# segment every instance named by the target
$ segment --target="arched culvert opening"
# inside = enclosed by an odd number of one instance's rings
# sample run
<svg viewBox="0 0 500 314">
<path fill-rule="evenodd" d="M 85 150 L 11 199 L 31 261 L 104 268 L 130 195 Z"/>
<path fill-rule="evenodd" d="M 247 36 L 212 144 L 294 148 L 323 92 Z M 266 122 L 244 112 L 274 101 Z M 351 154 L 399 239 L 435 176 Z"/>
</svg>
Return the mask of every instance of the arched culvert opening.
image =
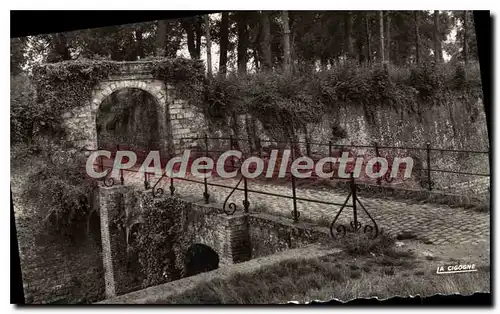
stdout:
<svg viewBox="0 0 500 314">
<path fill-rule="evenodd" d="M 139 158 L 139 151 L 160 150 L 159 117 L 160 108 L 157 101 L 149 92 L 136 88 L 124 88 L 114 92 L 102 101 L 97 112 L 97 135 L 98 147 L 112 151 L 119 145 L 121 150 L 132 150 L 137 152 Z"/>
<path fill-rule="evenodd" d="M 217 269 L 219 266 L 219 257 L 217 253 L 210 247 L 203 244 L 197 243 L 190 246 L 186 252 L 185 256 L 184 267 L 184 276 L 192 276 L 201 273 L 206 272 Z"/>
</svg>

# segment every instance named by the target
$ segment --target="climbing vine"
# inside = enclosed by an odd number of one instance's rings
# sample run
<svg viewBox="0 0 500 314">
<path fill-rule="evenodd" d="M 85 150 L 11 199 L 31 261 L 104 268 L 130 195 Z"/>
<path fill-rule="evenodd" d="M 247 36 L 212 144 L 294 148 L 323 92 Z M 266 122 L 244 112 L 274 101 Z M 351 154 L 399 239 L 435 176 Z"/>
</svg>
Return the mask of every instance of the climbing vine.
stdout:
<svg viewBox="0 0 500 314">
<path fill-rule="evenodd" d="M 201 60 L 197 60 L 181 58 L 169 59 L 162 59 L 153 58 L 147 59 L 152 65 L 152 69 L 151 71 L 153 76 L 162 80 L 167 84 L 171 84 L 174 88 L 174 92 L 177 98 L 187 100 L 193 105 L 199 106 L 203 100 L 203 94 L 206 85 L 205 70 L 204 64 Z"/>
<path fill-rule="evenodd" d="M 382 107 L 389 107 L 400 112 L 418 113 L 420 115 L 427 106 L 441 106 L 457 100 L 465 100 L 467 104 L 474 103 L 481 94 L 480 78 L 474 64 L 466 69 L 463 65 L 458 65 L 426 63 L 415 67 L 402 69 L 393 67 L 388 69 L 376 66 L 369 68 L 362 68 L 349 66 L 336 68 L 327 71 L 298 73 L 291 75 L 261 72 L 243 76 L 230 75 L 226 78 L 217 76 L 206 81 L 203 102 L 199 102 L 208 119 L 218 124 L 226 124 L 233 113 L 247 113 L 260 120 L 264 128 L 272 134 L 278 130 L 286 137 L 290 137 L 296 129 L 301 129 L 306 124 L 321 121 L 325 114 L 334 112 L 341 107 L 362 106 L 368 121 L 373 124 L 375 113 Z"/>
<path fill-rule="evenodd" d="M 162 199 L 143 198 L 141 205 L 140 222 L 137 229 L 132 230 L 130 245 L 137 257 L 141 267 L 141 271 L 144 276 L 142 286 L 147 287 L 178 279 L 185 275 L 185 253 L 189 246 L 194 243 L 195 237 L 206 232 L 208 227 L 206 221 L 219 212 L 215 210 L 211 211 L 197 208 L 191 203 L 175 197 Z M 123 223 L 126 219 L 116 216 L 117 223 Z"/>
<path fill-rule="evenodd" d="M 23 197 L 37 204 L 36 209 L 32 216 L 49 233 L 55 232 L 72 240 L 77 240 L 76 237 L 86 232 L 88 222 L 92 209 L 92 196 L 96 187 L 96 182 L 87 176 L 85 170 L 81 166 L 84 161 L 81 156 L 73 153 L 64 152 L 59 156 L 52 155 L 46 162 L 38 164 L 37 170 L 29 175 L 23 188 Z"/>
<path fill-rule="evenodd" d="M 72 109 L 83 106 L 90 101 L 93 89 L 98 82 L 106 78 L 118 68 L 118 63 L 112 61 L 79 59 L 72 61 L 65 61 L 57 63 L 51 63 L 35 66 L 33 70 L 33 78 L 36 91 L 36 102 L 42 104 L 40 112 L 37 113 L 38 124 L 42 125 L 51 131 L 61 130 L 62 115 Z"/>
<path fill-rule="evenodd" d="M 185 212 L 186 203 L 180 201 L 174 198 L 170 198 L 154 203 L 150 202 L 145 204 L 144 209 L 141 214 L 142 222 L 135 235 L 135 240 L 133 244 L 133 249 L 137 252 L 142 271 L 145 277 L 142 283 L 143 287 L 146 287 L 163 283 L 172 280 L 179 279 L 182 271 L 180 257 L 181 252 L 175 251 L 184 246 L 180 243 L 186 239 L 182 229 L 182 216 Z"/>
</svg>

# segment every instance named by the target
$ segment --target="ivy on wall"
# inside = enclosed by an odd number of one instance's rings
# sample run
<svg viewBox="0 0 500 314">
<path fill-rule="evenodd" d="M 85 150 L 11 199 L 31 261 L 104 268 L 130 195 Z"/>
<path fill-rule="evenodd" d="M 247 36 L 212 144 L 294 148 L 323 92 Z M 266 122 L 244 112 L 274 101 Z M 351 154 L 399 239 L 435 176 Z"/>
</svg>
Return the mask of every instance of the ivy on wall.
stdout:
<svg viewBox="0 0 500 314">
<path fill-rule="evenodd" d="M 284 138 L 291 138 L 295 131 L 303 128 L 305 124 L 321 121 L 325 115 L 336 111 L 341 107 L 359 106 L 363 108 L 368 122 L 375 124 L 374 115 L 380 107 L 389 107 L 400 112 L 416 113 L 420 115 L 427 106 L 439 106 L 459 100 L 464 101 L 468 104 L 474 103 L 482 95 L 478 64 L 471 63 L 467 67 L 459 65 L 427 63 L 410 68 L 399 68 L 395 67 L 383 68 L 376 66 L 365 68 L 348 66 L 317 72 L 296 73 L 292 75 L 264 72 L 255 73 L 242 76 L 230 75 L 226 77 L 214 77 L 205 83 L 204 101 L 199 104 L 209 120 L 218 125 L 228 125 L 228 119 L 236 113 L 247 113 L 258 119 L 270 134 L 281 133 Z"/>
<path fill-rule="evenodd" d="M 109 61 L 80 59 L 73 61 L 67 61 L 56 63 L 43 64 L 33 68 L 33 78 L 36 91 L 36 101 L 43 104 L 41 112 L 38 113 L 38 122 L 46 126 L 52 131 L 61 128 L 62 115 L 72 109 L 83 106 L 90 101 L 93 89 L 101 80 L 105 79 L 114 71 L 118 68 L 118 63 Z"/>
<path fill-rule="evenodd" d="M 39 121 L 51 128 L 60 128 L 63 114 L 74 108 L 82 107 L 91 100 L 93 88 L 101 81 L 107 79 L 111 74 L 116 73 L 122 63 L 114 61 L 104 60 L 76 59 L 76 60 L 44 64 L 35 66 L 33 70 L 33 82 L 35 86 L 37 102 L 43 104 L 43 111 L 38 113 Z M 199 103 L 205 87 L 204 65 L 201 61 L 181 58 L 171 59 L 160 59 L 153 58 L 144 60 L 151 69 L 151 74 L 155 77 L 163 80 L 168 84 L 173 85 L 177 95 L 195 104 Z"/>
<path fill-rule="evenodd" d="M 203 61 L 183 58 L 167 59 L 161 59 L 153 58 L 151 59 L 147 59 L 152 65 L 152 74 L 153 76 L 162 80 L 167 84 L 173 85 L 175 94 L 178 98 L 187 100 L 194 105 L 200 105 L 202 98 L 203 92 L 206 86 L 205 69 Z"/>
<path fill-rule="evenodd" d="M 187 212 L 186 209 L 187 204 L 174 198 L 169 198 L 152 203 L 154 201 L 145 202 L 144 209 L 141 214 L 142 222 L 137 231 L 134 235 L 133 248 L 137 253 L 139 262 L 143 273 L 145 277 L 142 282 L 143 287 L 147 287 L 178 279 L 181 277 L 182 269 L 182 262 L 180 248 L 187 246 L 189 241 L 187 236 L 183 232 L 182 215 Z"/>
<path fill-rule="evenodd" d="M 129 238 L 130 249 L 137 255 L 143 277 L 142 286 L 147 287 L 182 278 L 185 274 L 185 254 L 189 246 L 194 243 L 196 235 L 213 232 L 208 229 L 207 221 L 219 213 L 218 211 L 200 210 L 200 208 L 194 208 L 192 203 L 175 197 L 153 200 L 149 195 L 141 199 L 140 222 L 136 228 L 132 228 Z M 117 221 L 123 223 L 126 219 L 116 216 Z"/>
<path fill-rule="evenodd" d="M 96 85 L 118 71 L 123 63 L 106 60 L 97 60 L 79 59 L 71 61 L 43 64 L 34 67 L 32 76 L 35 93 L 35 101 L 38 106 L 29 106 L 26 110 L 33 110 L 28 114 L 34 117 L 32 124 L 37 124 L 39 132 L 47 136 L 52 143 L 50 148 L 44 148 L 47 154 L 57 151 L 72 151 L 71 144 L 65 141 L 54 146 L 53 144 L 64 138 L 63 115 L 73 109 L 83 107 L 91 101 L 92 93 Z M 82 220 L 78 215 L 85 216 L 89 208 L 90 193 L 95 186 L 95 182 L 88 179 L 78 164 L 65 162 L 55 164 L 53 158 L 49 156 L 47 164 L 32 175 L 29 180 L 32 184 L 27 187 L 26 193 L 34 197 L 48 208 L 41 211 L 42 217 L 55 222 L 56 229 L 65 233 Z M 176 94 L 194 104 L 198 104 L 205 86 L 204 67 L 201 61 L 178 58 L 176 59 L 150 59 L 146 66 L 150 68 L 153 76 L 163 80 L 168 84 L 173 84 Z M 75 161 L 80 160 L 74 156 L 71 160 Z M 21 114 L 27 114 L 21 110 Z"/>
</svg>

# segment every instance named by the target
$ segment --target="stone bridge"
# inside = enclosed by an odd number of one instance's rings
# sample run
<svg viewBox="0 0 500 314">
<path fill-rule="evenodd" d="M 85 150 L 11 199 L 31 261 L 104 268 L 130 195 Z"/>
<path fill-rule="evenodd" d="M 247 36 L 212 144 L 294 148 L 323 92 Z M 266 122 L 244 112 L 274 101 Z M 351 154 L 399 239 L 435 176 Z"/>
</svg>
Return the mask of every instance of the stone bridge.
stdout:
<svg viewBox="0 0 500 314">
<path fill-rule="evenodd" d="M 102 81 L 94 87 L 91 98 L 85 106 L 79 107 L 63 115 L 65 126 L 68 131 L 68 140 L 73 143 L 79 148 L 93 150 L 98 148 L 98 138 L 96 121 L 100 106 L 104 99 L 119 90 L 127 88 L 140 89 L 151 95 L 156 101 L 156 114 L 158 121 L 160 149 L 162 153 L 171 151 L 179 141 L 174 138 L 189 137 L 195 137 L 199 135 L 200 126 L 204 123 L 203 115 L 184 100 L 175 98 L 174 86 L 152 75 L 153 61 L 135 61 L 133 62 L 118 62 L 118 70 L 111 74 L 107 79 Z"/>
<path fill-rule="evenodd" d="M 308 224 L 295 223 L 287 219 L 261 214 L 238 213 L 233 215 L 225 215 L 220 205 L 203 203 L 196 200 L 182 199 L 175 197 L 161 197 L 153 198 L 151 191 L 140 191 L 132 186 L 119 185 L 99 188 L 98 201 L 100 217 L 102 251 L 106 299 L 144 288 L 164 283 L 179 278 L 161 278 L 163 271 L 161 262 L 167 260 L 175 260 L 176 269 L 183 269 L 184 255 L 192 244 L 200 243 L 210 247 L 219 255 L 219 267 L 226 267 L 236 263 L 244 262 L 254 258 L 273 254 L 282 251 L 324 241 L 331 241 L 326 228 L 313 227 Z M 128 248 L 134 245 L 134 232 L 146 235 L 145 239 L 153 239 L 157 236 L 165 236 L 165 247 L 150 258 L 157 261 L 158 268 L 145 270 L 137 263 L 138 267 L 131 270 L 128 264 L 130 260 Z M 149 241 L 140 243 L 136 250 L 145 251 L 153 249 L 155 244 Z M 120 227 L 118 221 L 126 221 L 125 227 Z M 133 278 L 141 276 L 143 280 L 139 282 Z M 168 229 L 174 236 L 165 235 Z M 147 282 L 143 278 L 156 278 Z M 160 229 L 153 227 L 158 224 L 162 225 Z M 150 259 L 147 265 L 155 264 Z"/>
</svg>

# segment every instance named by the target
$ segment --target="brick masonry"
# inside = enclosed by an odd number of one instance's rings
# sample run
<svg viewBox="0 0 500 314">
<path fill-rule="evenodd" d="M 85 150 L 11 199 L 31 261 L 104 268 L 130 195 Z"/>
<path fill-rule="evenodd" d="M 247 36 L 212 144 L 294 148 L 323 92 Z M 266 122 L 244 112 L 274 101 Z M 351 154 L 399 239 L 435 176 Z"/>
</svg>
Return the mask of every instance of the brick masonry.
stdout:
<svg viewBox="0 0 500 314">
<path fill-rule="evenodd" d="M 152 199 L 151 192 L 134 192 L 130 186 L 115 186 L 110 188 L 104 187 L 100 188 L 101 222 L 103 226 L 102 236 L 103 250 L 103 262 L 105 266 L 106 296 L 120 295 L 140 288 L 140 282 L 132 279 L 141 277 L 141 271 L 132 272 L 125 266 L 127 259 L 126 253 L 127 249 L 126 236 L 112 225 L 113 217 L 125 211 L 128 215 L 139 214 L 147 206 L 165 206 L 165 199 Z M 229 216 L 219 214 L 220 209 L 214 208 L 201 204 L 185 202 L 190 205 L 186 209 L 200 214 L 198 215 L 189 215 L 183 212 L 177 213 L 180 217 L 191 217 L 193 220 L 181 219 L 182 223 L 181 229 L 184 241 L 178 243 L 183 247 L 173 247 L 182 268 L 183 254 L 187 251 L 189 244 L 200 243 L 210 246 L 218 253 L 220 260 L 220 265 L 229 265 L 250 259 L 250 254 L 248 244 L 248 223 L 246 217 L 241 215 Z M 127 198 L 132 198 L 135 200 L 126 202 Z"/>
<path fill-rule="evenodd" d="M 157 102 L 158 131 L 160 136 L 159 141 L 160 151 L 165 154 L 172 152 L 181 137 L 194 137 L 199 136 L 204 124 L 203 115 L 183 100 L 176 98 L 173 86 L 152 76 L 148 70 L 152 63 L 145 61 L 139 62 L 123 63 L 117 73 L 113 74 L 106 80 L 100 82 L 94 89 L 87 105 L 73 110 L 64 114 L 63 116 L 68 134 L 67 140 L 73 143 L 79 148 L 92 150 L 97 149 L 97 138 L 96 119 L 100 104 L 106 97 L 119 90 L 126 88 L 137 88 L 149 93 Z"/>
<path fill-rule="evenodd" d="M 264 256 L 289 249 L 297 248 L 309 244 L 328 240 L 328 233 L 326 228 L 317 228 L 305 223 L 294 224 L 288 220 L 263 214 L 247 214 L 243 213 L 228 215 L 222 213 L 221 207 L 213 204 L 208 205 L 188 199 L 170 198 L 153 198 L 150 191 L 134 191 L 132 186 L 100 187 L 101 221 L 102 225 L 103 261 L 105 271 L 106 291 L 107 298 L 124 294 L 141 288 L 137 281 L 132 284 L 133 278 L 141 277 L 141 270 L 137 268 L 136 273 L 128 271 L 125 266 L 126 236 L 120 233 L 111 222 L 110 217 L 115 217 L 119 212 L 128 211 L 129 215 L 135 212 L 140 216 L 140 212 L 151 206 L 159 211 L 166 206 L 180 201 L 183 205 L 179 212 L 175 213 L 179 218 L 176 222 L 182 224 L 179 228 L 182 232 L 182 241 L 175 241 L 172 248 L 176 255 L 176 260 L 182 268 L 183 255 L 191 244 L 200 243 L 210 246 L 218 253 L 221 267 L 247 261 L 252 258 Z M 131 197 L 136 201 L 125 201 Z"/>
<path fill-rule="evenodd" d="M 15 219 L 21 262 L 21 268 L 25 299 L 27 304 L 73 303 L 91 303 L 105 298 L 104 273 L 102 259 L 101 236 L 99 230 L 99 219 L 96 212 L 90 222 L 89 234 L 85 234 L 85 230 L 75 229 L 76 238 L 72 240 L 55 233 L 48 233 L 44 230 L 38 230 L 36 218 L 29 215 L 24 215 L 23 212 L 30 212 L 33 205 L 20 198 L 18 193 L 17 184 L 13 184 L 13 193 L 16 215 Z"/>
<path fill-rule="evenodd" d="M 177 281 L 151 287 L 99 302 L 99 304 L 147 304 L 165 302 L 168 298 L 188 291 L 195 288 L 203 283 L 209 282 L 215 279 L 227 280 L 239 274 L 250 274 L 264 267 L 269 267 L 286 260 L 306 259 L 314 259 L 333 254 L 337 254 L 342 251 L 337 248 L 325 247 L 317 245 L 307 245 L 309 246 L 289 250 L 271 255 L 259 257 L 230 267 L 222 267 L 212 271 L 181 279 Z"/>
<path fill-rule="evenodd" d="M 435 148 L 487 151 L 489 148 L 485 117 L 481 99 L 472 104 L 455 103 L 421 109 L 422 113 L 386 108 L 376 108 L 372 119 L 367 118 L 366 108 L 359 106 L 340 107 L 334 112 L 328 113 L 320 123 L 307 125 L 307 132 L 296 130 L 297 139 L 303 141 L 308 140 L 315 143 L 325 143 L 371 145 L 376 142 L 380 145 L 420 147 L 424 149 L 426 142 Z M 263 147 L 280 146 L 276 141 L 285 140 L 279 135 L 264 129 L 259 122 L 244 114 L 237 115 L 238 130 L 236 132 L 227 126 L 221 129 L 211 127 L 201 111 L 182 99 L 176 94 L 173 86 L 152 76 L 150 71 L 151 63 L 147 61 L 124 62 L 118 72 L 96 86 L 88 105 L 69 112 L 64 115 L 69 135 L 67 139 L 81 148 L 97 149 L 96 117 L 99 106 L 104 99 L 116 91 L 125 88 L 138 88 L 150 93 L 156 100 L 158 104 L 159 145 L 163 155 L 178 154 L 187 148 L 204 147 L 203 141 L 194 139 L 207 133 L 211 138 L 232 135 L 242 139 L 238 144 L 243 151 L 250 151 L 250 146 L 255 147 L 253 136 L 261 137 Z M 456 171 L 483 173 L 489 173 L 488 155 L 484 154 L 447 153 L 431 152 L 431 168 Z M 474 176 L 445 173 L 433 173 L 432 179 L 435 183 L 435 189 L 444 190 L 455 189 L 460 194 L 460 183 L 483 192 L 488 184 Z M 425 150 L 380 149 L 380 155 L 385 156 L 411 156 L 423 166 L 427 168 Z M 310 148 L 313 155 L 327 156 L 329 147 L 311 144 Z M 373 149 L 359 148 L 351 150 L 357 155 L 375 156 Z M 414 180 L 396 180 L 391 184 L 411 188 L 415 186 Z M 211 149 L 228 149 L 228 143 L 213 141 L 209 144 Z M 335 135 L 332 129 L 338 127 L 345 131 L 345 136 Z M 302 144 L 298 146 L 302 153 L 306 153 L 306 146 Z"/>
</svg>

